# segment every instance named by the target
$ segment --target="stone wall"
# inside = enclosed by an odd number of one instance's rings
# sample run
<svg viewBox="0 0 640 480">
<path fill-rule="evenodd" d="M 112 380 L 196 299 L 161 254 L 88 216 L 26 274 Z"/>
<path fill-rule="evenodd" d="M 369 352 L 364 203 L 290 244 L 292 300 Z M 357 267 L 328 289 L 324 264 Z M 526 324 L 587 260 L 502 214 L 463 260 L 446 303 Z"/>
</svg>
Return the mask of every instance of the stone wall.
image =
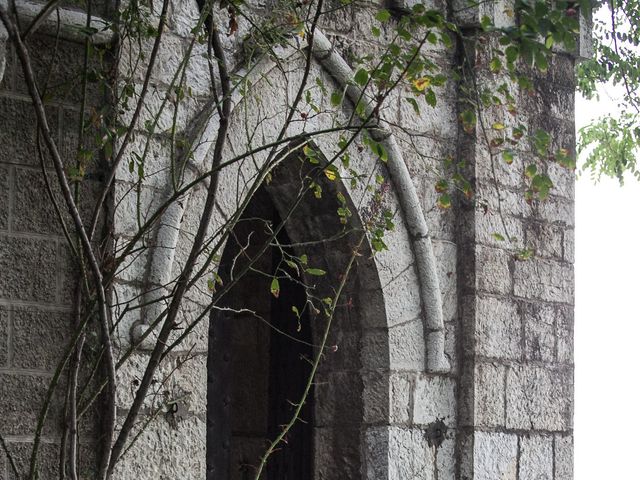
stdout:
<svg viewBox="0 0 640 480">
<path fill-rule="evenodd" d="M 15 52 L 9 47 L 4 75 L 0 87 L 0 253 L 0 410 L 3 414 L 0 430 L 21 471 L 27 467 L 36 426 L 49 384 L 67 346 L 73 322 L 72 303 L 77 281 L 75 263 L 47 190 L 46 181 L 50 185 L 51 193 L 60 207 L 66 228 L 73 232 L 73 225 L 64 204 L 50 158 L 42 141 L 43 168 L 38 150 L 36 130 L 36 117 Z M 79 73 L 82 64 L 83 46 L 61 39 L 55 50 L 51 37 L 33 36 L 28 43 L 37 81 L 47 99 L 46 106 L 50 128 L 58 142 L 67 167 L 75 164 L 78 140 L 77 121 L 79 109 Z M 42 433 L 40 472 L 41 478 L 58 478 L 58 446 L 63 416 L 65 379 L 57 390 Z M 85 180 L 80 187 L 80 207 L 86 222 L 91 212 L 92 200 L 100 185 L 95 163 L 88 168 Z M 94 469 L 90 450 L 96 431 L 95 417 L 82 420 L 81 442 L 85 445 L 80 452 L 84 475 Z M 0 478 L 13 479 L 13 474 L 3 453 L 0 462 Z M 99 92 L 93 92 L 92 99 L 99 103 Z"/>
<path fill-rule="evenodd" d="M 341 478 L 341 462 L 356 454 L 360 472 L 349 474 L 349 478 L 408 480 L 572 480 L 573 354 L 573 173 L 552 163 L 542 165 L 556 185 L 548 201 L 525 202 L 522 169 L 534 160 L 532 146 L 522 147 L 509 167 L 488 153 L 479 130 L 464 133 L 457 120 L 463 90 L 452 81 L 438 92 L 438 104 L 416 114 L 401 92 L 388 98 L 381 111 L 397 140 L 419 196 L 436 254 L 445 325 L 445 352 L 451 364 L 450 372 L 430 373 L 425 370 L 424 311 L 418 291 L 419 279 L 408 226 L 393 187 L 385 196 L 385 206 L 396 212 L 396 229 L 384 237 L 389 249 L 359 261 L 356 281 L 347 289 L 354 310 L 340 314 L 335 340 L 339 354 L 328 362 L 316 398 L 315 466 L 318 478 Z M 13 51 L 9 50 L 0 91 L 0 409 L 5 415 L 0 432 L 22 463 L 27 459 L 40 403 L 69 334 L 75 277 L 72 258 L 49 201 L 43 201 L 46 190 L 36 148 L 35 119 Z M 170 1 L 166 30 L 139 127 L 128 155 L 148 153 L 142 182 L 126 160 L 117 173 L 108 219 L 110 246 L 117 249 L 171 192 L 169 168 L 174 103 L 162 101 L 172 93 L 172 82 L 186 51 L 194 49 L 184 77 L 192 92 L 175 115 L 178 132 L 189 130 L 209 97 L 206 45 L 192 42 L 191 30 L 200 15 L 195 1 Z M 204 321 L 162 365 L 142 417 L 150 424 L 116 469 L 116 478 L 204 478 L 206 465 L 208 321 Z M 154 313 L 148 309 L 127 310 L 144 301 L 144 289 L 162 283 L 161 273 L 153 270 L 154 256 L 173 266 L 166 275 L 173 279 L 187 256 L 204 201 L 205 184 L 185 197 L 177 226 L 177 247 L 168 251 L 155 232 L 144 239 L 146 248 L 118 273 L 112 293 L 114 318 L 123 314 L 117 330 L 117 347 L 124 352 Z M 300 54 L 285 52 L 279 60 L 294 72 L 285 79 L 272 62 L 259 63 L 253 85 L 257 95 L 235 101 L 226 149 L 232 155 L 254 131 L 266 142 L 277 134 L 272 126 L 286 113 L 283 109 L 299 78 Z M 556 145 L 574 151 L 573 110 L 573 56 L 559 52 L 546 74 L 535 74 L 536 96 L 518 92 L 518 122 L 549 129 Z M 62 40 L 49 82 L 48 113 L 70 163 L 79 137 L 72 120 L 79 110 L 76 77 L 82 55 L 82 46 Z M 368 52 L 376 52 L 392 32 L 376 37 L 370 31 L 380 4 L 358 5 L 322 19 L 321 29 L 348 63 Z M 248 162 L 227 169 L 220 179 L 220 195 L 210 233 L 240 204 L 263 157 L 258 154 Z M 436 187 L 445 157 L 464 161 L 478 201 L 474 203 L 460 196 L 449 210 L 438 208 Z M 57 455 L 63 398 L 56 399 L 44 431 L 42 479 L 57 478 Z M 130 404 L 150 352 L 132 354 L 119 371 L 117 400 L 120 414 Z M 293 241 L 327 235 L 317 210 L 305 205 L 289 225 Z M 205 279 L 189 293 L 179 319 L 184 329 L 207 307 L 211 292 Z M 136 93 L 142 89 L 144 61 L 133 70 L 125 59 L 142 48 L 148 60 L 152 43 L 124 46 L 125 60 L 118 65 L 119 78 L 129 79 Z M 236 35 L 223 36 L 231 70 L 244 67 L 241 40 L 251 26 L 240 17 Z M 365 189 L 344 184 L 338 187 L 354 206 L 354 225 L 366 218 L 373 195 Z M 449 74 L 461 64 L 460 50 L 433 46 L 429 56 Z M 371 154 L 354 147 L 349 150 L 355 165 L 389 180 L 389 173 Z M 344 263 L 349 244 L 314 251 L 316 262 L 337 269 Z M 43 82 L 52 46 L 50 37 L 33 37 L 37 74 Z M 487 45 L 470 45 L 477 74 L 486 82 L 496 82 L 487 68 Z M 82 183 L 85 214 L 101 184 L 96 165 Z M 284 208 L 290 179 L 276 177 L 269 191 L 277 207 Z M 318 114 L 307 124 L 320 129 L 351 113 L 347 101 L 336 114 Z M 316 61 L 311 76 L 336 89 L 335 79 Z M 340 388 L 346 377 L 362 387 L 348 410 L 343 400 L 354 393 Z M 326 134 L 315 141 L 328 158 L 338 135 Z M 179 404 L 180 414 L 153 415 L 153 408 Z M 499 240 L 494 235 L 505 223 L 515 242 Z M 5 457 L 0 454 L 0 479 L 12 478 Z M 90 421 L 81 436 L 89 443 L 98 435 Z M 536 250 L 533 259 L 521 260 L 518 254 L 526 245 Z M 347 448 L 339 424 L 356 424 L 349 432 Z M 158 130 L 150 136 L 144 124 L 157 120 Z M 461 19 L 470 28 L 477 28 L 477 17 Z M 48 162 L 46 171 L 56 194 L 55 179 Z M 132 113 L 123 111 L 120 120 L 127 121 Z M 94 466 L 88 459 L 87 479 Z M 317 101 L 330 110 L 327 99 Z"/>
</svg>

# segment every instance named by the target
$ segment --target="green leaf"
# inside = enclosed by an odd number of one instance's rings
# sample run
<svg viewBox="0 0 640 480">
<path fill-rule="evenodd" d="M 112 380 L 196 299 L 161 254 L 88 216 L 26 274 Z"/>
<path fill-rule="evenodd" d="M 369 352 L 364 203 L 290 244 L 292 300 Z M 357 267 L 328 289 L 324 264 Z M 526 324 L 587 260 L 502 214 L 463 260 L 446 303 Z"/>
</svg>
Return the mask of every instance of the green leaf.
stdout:
<svg viewBox="0 0 640 480">
<path fill-rule="evenodd" d="M 491 61 L 489 65 L 490 71 L 493 73 L 499 73 L 502 67 L 502 63 L 500 59 L 498 57 L 494 57 Z"/>
<path fill-rule="evenodd" d="M 486 31 L 487 30 L 491 28 L 493 24 L 492 20 L 489 16 L 485 15 L 481 18 L 480 24 L 482 29 Z"/>
<path fill-rule="evenodd" d="M 504 236 L 496 232 L 495 232 L 490 235 L 494 238 L 494 239 L 501 242 L 505 240 Z"/>
<path fill-rule="evenodd" d="M 365 86 L 367 83 L 369 78 L 369 74 L 367 70 L 360 68 L 355 74 L 354 79 L 357 84 L 361 86 Z"/>
<path fill-rule="evenodd" d="M 330 103 L 331 101 L 332 106 L 338 106 L 342 103 L 343 97 L 343 93 L 340 91 L 333 91 L 330 98 Z"/>
<path fill-rule="evenodd" d="M 414 112 L 419 116 L 420 115 L 420 111 L 419 106 L 415 98 L 411 97 L 406 97 L 405 100 L 409 103 L 410 103 L 413 108 Z"/>
<path fill-rule="evenodd" d="M 327 273 L 324 270 L 316 268 L 309 268 L 304 271 L 307 273 L 314 276 L 323 276 Z"/>
<path fill-rule="evenodd" d="M 280 294 L 280 286 L 279 281 L 277 277 L 273 277 L 270 287 L 270 291 L 272 295 L 276 298 L 278 298 Z"/>
<path fill-rule="evenodd" d="M 513 162 L 514 158 L 514 154 L 512 150 L 503 150 L 502 155 L 503 160 L 506 164 L 511 165 Z"/>
<path fill-rule="evenodd" d="M 390 18 L 391 17 L 391 13 L 387 10 L 385 9 L 381 9 L 383 10 L 378 11 L 375 16 L 375 19 L 382 23 L 383 23 L 387 22 Z"/>
<path fill-rule="evenodd" d="M 425 97 L 427 104 L 431 106 L 431 107 L 435 107 L 437 103 L 437 99 L 434 91 L 430 88 L 425 92 Z"/>
<path fill-rule="evenodd" d="M 513 63 L 517 60 L 519 53 L 519 49 L 515 46 L 511 45 L 505 49 L 505 54 L 506 58 L 509 63 Z"/>
<path fill-rule="evenodd" d="M 532 165 L 527 166 L 525 170 L 525 174 L 528 178 L 532 178 L 536 175 L 537 171 L 537 166 L 534 164 L 530 164 Z"/>
<path fill-rule="evenodd" d="M 451 207 L 451 198 L 449 194 L 447 193 L 443 193 L 439 198 L 437 203 L 438 205 L 441 209 L 447 209 Z"/>
</svg>

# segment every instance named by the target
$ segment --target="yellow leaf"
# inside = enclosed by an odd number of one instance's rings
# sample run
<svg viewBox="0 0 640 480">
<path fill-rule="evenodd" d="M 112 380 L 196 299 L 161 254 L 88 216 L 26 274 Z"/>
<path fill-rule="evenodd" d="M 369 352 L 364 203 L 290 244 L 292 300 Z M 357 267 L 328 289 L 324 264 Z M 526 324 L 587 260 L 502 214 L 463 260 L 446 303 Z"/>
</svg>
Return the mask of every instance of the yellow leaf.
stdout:
<svg viewBox="0 0 640 480">
<path fill-rule="evenodd" d="M 505 127 L 505 125 L 499 122 L 495 122 L 492 126 L 493 129 L 496 130 L 503 130 Z"/>
<path fill-rule="evenodd" d="M 413 80 L 413 82 L 412 82 L 415 88 L 419 91 L 423 91 L 430 86 L 431 82 L 431 79 L 427 77 L 423 77 Z"/>
<path fill-rule="evenodd" d="M 331 181 L 332 181 L 336 180 L 337 176 L 336 170 L 328 168 L 324 170 L 324 172 L 327 178 Z"/>
</svg>

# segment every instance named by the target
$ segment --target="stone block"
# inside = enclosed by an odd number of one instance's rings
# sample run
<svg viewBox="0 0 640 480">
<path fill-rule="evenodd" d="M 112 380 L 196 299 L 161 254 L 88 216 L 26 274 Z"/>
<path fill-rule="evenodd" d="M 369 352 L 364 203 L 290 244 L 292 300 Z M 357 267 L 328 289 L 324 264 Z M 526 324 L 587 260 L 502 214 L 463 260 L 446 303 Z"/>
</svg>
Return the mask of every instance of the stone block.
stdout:
<svg viewBox="0 0 640 480">
<path fill-rule="evenodd" d="M 122 235 L 133 236 L 139 229 L 157 210 L 165 200 L 165 195 L 149 187 L 142 186 L 139 190 L 134 185 L 116 182 L 115 187 L 115 210 L 114 215 L 115 235 Z"/>
<path fill-rule="evenodd" d="M 363 403 L 363 421 L 368 424 L 382 424 L 389 421 L 390 414 L 390 410 L 394 409 L 393 415 L 402 419 L 406 416 L 409 404 L 408 391 L 399 391 L 398 385 L 408 389 L 408 383 L 404 382 L 400 383 L 403 379 L 395 379 L 395 392 L 392 387 L 390 376 L 388 372 L 381 371 L 379 372 L 362 372 L 361 376 L 362 388 L 361 400 L 356 398 L 356 403 L 351 405 L 354 416 L 357 416 L 359 402 Z M 316 409 L 322 408 L 320 404 L 316 404 Z M 395 405 L 393 400 L 397 400 L 399 404 Z M 358 419 L 352 418 L 348 421 L 353 421 Z"/>
<path fill-rule="evenodd" d="M 454 140 L 457 133 L 456 103 L 454 99 L 443 97 L 444 88 L 434 88 L 438 101 L 434 107 L 430 106 L 421 98 L 415 98 L 420 108 L 420 114 L 418 115 L 411 104 L 403 99 L 400 104 L 400 124 L 405 126 L 419 134 L 438 138 Z M 408 91 L 403 97 L 408 97 L 412 96 L 412 92 Z"/>
<path fill-rule="evenodd" d="M 0 165 L 0 230 L 4 230 L 8 228 L 9 222 L 10 200 L 10 168 L 6 165 Z"/>
<path fill-rule="evenodd" d="M 15 198 L 13 206 L 12 227 L 15 232 L 36 233 L 46 235 L 50 234 L 63 235 L 59 217 L 47 193 L 45 180 L 41 170 L 17 168 L 15 172 L 14 186 Z M 82 219 L 85 224 L 89 222 L 100 190 L 100 183 L 87 180 L 80 183 L 79 188 L 79 199 L 77 207 Z M 54 172 L 48 172 L 48 180 L 62 215 L 63 220 L 71 233 L 75 232 L 75 225 L 72 220 L 60 189 L 57 177 Z"/>
<path fill-rule="evenodd" d="M 517 480 L 517 474 L 518 440 L 517 436 L 512 434 L 485 432 L 476 432 L 473 444 L 473 475 L 474 480 Z"/>
<path fill-rule="evenodd" d="M 16 368 L 35 370 L 40 370 L 52 373 L 62 358 L 70 337 L 72 316 L 71 312 L 50 311 L 33 308 L 15 307 L 13 313 L 13 331 L 12 366 Z"/>
<path fill-rule="evenodd" d="M 554 480 L 553 469 L 554 462 L 553 457 L 553 440 L 552 436 L 532 435 L 520 437 L 520 449 L 519 480 Z"/>
<path fill-rule="evenodd" d="M 481 246 L 476 246 L 476 286 L 479 291 L 483 292 L 499 294 L 510 294 L 512 289 L 512 277 L 510 264 L 513 260 L 509 254 L 502 250 Z"/>
<path fill-rule="evenodd" d="M 389 419 L 391 423 L 404 424 L 408 424 L 411 420 L 412 415 L 411 408 L 411 391 L 413 388 L 413 383 L 410 377 L 400 373 L 394 373 L 389 376 L 390 397 L 389 414 Z"/>
<path fill-rule="evenodd" d="M 574 279 L 573 268 L 569 265 L 555 261 L 537 258 L 533 258 L 528 260 L 515 262 L 514 277 L 514 294 L 519 297 L 572 304 L 574 300 Z"/>
<path fill-rule="evenodd" d="M 512 301 L 491 297 L 480 296 L 476 301 L 476 310 L 475 353 L 484 356 L 507 359 L 519 359 L 521 355 L 521 319 L 516 304 Z"/>
<path fill-rule="evenodd" d="M 552 362 L 555 360 L 556 341 L 556 321 L 558 314 L 559 307 L 555 306 L 535 304 L 527 304 L 523 306 L 524 314 L 524 326 L 525 337 L 524 342 L 525 352 L 524 352 L 526 360 Z"/>
<path fill-rule="evenodd" d="M 458 356 L 458 344 L 457 340 L 458 336 L 458 325 L 452 322 L 445 324 L 445 341 L 444 350 L 447 357 L 450 363 L 451 369 L 451 373 L 455 374 L 458 370 L 459 365 Z"/>
<path fill-rule="evenodd" d="M 562 166 L 554 162 L 549 162 L 547 166 L 547 173 L 553 184 L 553 188 L 552 192 L 557 195 L 572 201 L 575 196 L 575 189 L 576 175 L 574 170 Z"/>
<path fill-rule="evenodd" d="M 475 226 L 475 230 L 476 238 L 479 243 L 506 250 L 520 250 L 524 247 L 525 229 L 521 219 L 503 214 L 501 215 L 497 210 L 476 215 Z"/>
<path fill-rule="evenodd" d="M 317 377 L 315 388 L 316 412 L 316 424 L 320 426 L 341 425 L 347 424 L 356 425 L 362 419 L 363 411 L 363 380 L 358 372 L 334 372 L 327 374 L 322 374 Z M 388 410 L 388 386 L 384 386 L 384 380 L 378 378 L 377 382 L 368 386 L 368 392 L 381 402 L 381 405 L 372 405 L 377 401 L 369 397 L 365 406 L 367 415 L 374 417 L 385 414 Z"/>
<path fill-rule="evenodd" d="M 422 308 L 418 285 L 418 278 L 414 267 L 410 267 L 387 284 L 383 286 L 382 292 L 384 296 L 387 322 L 389 326 L 396 328 L 400 323 L 409 321 L 420 316 L 422 312 Z"/>
<path fill-rule="evenodd" d="M 567 229 L 564 231 L 563 246 L 563 256 L 564 260 L 571 263 L 575 262 L 575 229 Z"/>
<path fill-rule="evenodd" d="M 20 480 L 26 478 L 28 475 L 33 444 L 29 442 L 8 442 L 8 449 L 11 455 L 20 477 L 16 476 L 8 461 L 7 462 L 7 480 Z M 45 480 L 51 480 L 59 478 L 59 460 L 59 446 L 55 443 L 48 442 L 43 442 L 39 445 L 38 478 Z"/>
<path fill-rule="evenodd" d="M 389 328 L 389 348 L 390 368 L 393 370 L 402 370 L 423 371 L 425 364 L 425 346 L 423 332 L 423 324 L 421 319 L 418 319 Z"/>
<path fill-rule="evenodd" d="M 532 248 L 536 256 L 551 257 L 563 260 L 564 228 L 550 225 L 538 222 L 533 222 L 526 225 L 525 236 L 525 244 L 528 248 Z"/>
<path fill-rule="evenodd" d="M 555 468 L 554 476 L 554 480 L 574 480 L 574 470 L 573 437 L 569 435 L 564 436 L 556 435 L 554 448 L 555 460 L 554 464 Z"/>
<path fill-rule="evenodd" d="M 46 184 L 41 171 L 35 170 L 18 168 L 15 173 L 14 182 L 14 188 L 15 196 L 12 229 L 17 232 L 23 232 L 36 233 L 45 235 L 50 234 L 62 235 L 63 231 L 56 211 L 47 193 Z M 61 195 L 57 178 L 54 173 L 49 172 L 48 180 L 66 223 L 70 220 L 66 214 L 67 208 Z"/>
<path fill-rule="evenodd" d="M 343 4 L 337 0 L 330 0 L 323 6 L 332 14 L 328 15 L 322 15 L 320 23 L 322 27 L 330 31 L 348 33 L 353 29 L 353 13 L 354 7 L 348 4 Z"/>
<path fill-rule="evenodd" d="M 17 59 L 16 58 L 13 46 L 10 42 L 4 42 L 4 46 L 0 46 L 0 55 L 6 55 L 4 59 L 4 65 L 0 65 L 0 70 L 4 67 L 4 75 L 0 74 L 0 91 L 11 91 L 14 87 L 14 83 Z M 2 471 L 1 466 L 0 471 Z"/>
<path fill-rule="evenodd" d="M 145 429 L 127 454 L 126 461 L 117 462 L 113 477 L 125 479 L 146 478 L 186 478 L 193 479 L 206 477 L 206 423 L 197 417 L 192 417 L 170 425 L 165 415 L 158 415 Z M 143 417 L 142 421 L 149 420 Z"/>
<path fill-rule="evenodd" d="M 40 161 L 36 148 L 36 115 L 33 107 L 29 101 L 4 97 L 0 97 L 0 113 L 3 119 L 3 127 L 0 131 L 0 144 L 2 148 L 0 152 L 0 163 L 31 165 L 39 165 Z M 58 136 L 58 107 L 48 106 L 47 110 L 49 126 L 55 140 Z M 4 126 L 9 124 L 10 128 Z"/>
<path fill-rule="evenodd" d="M 79 104 L 82 98 L 82 73 L 84 57 L 84 44 L 59 39 L 55 44 L 55 49 L 50 37 L 34 35 L 30 37 L 26 45 L 29 52 L 30 58 L 36 81 L 41 94 L 46 94 L 47 99 Z M 20 66 L 16 72 L 16 90 L 22 93 L 28 94 L 27 84 Z M 98 83 L 88 83 L 87 99 L 91 103 L 93 99 L 97 102 L 102 96 L 97 87 Z M 95 68 L 97 64 L 89 65 Z M 45 82 L 47 87 L 45 92 Z"/>
<path fill-rule="evenodd" d="M 530 430 L 566 431 L 572 428 L 573 410 L 572 394 L 573 390 L 573 377 L 572 372 L 569 368 L 549 369 L 540 367 L 519 365 L 510 367 L 507 373 L 506 410 L 506 428 Z"/>
<path fill-rule="evenodd" d="M 423 429 L 413 428 L 407 428 L 391 427 L 389 430 L 389 447 L 388 451 L 389 461 L 389 469 L 388 480 L 401 480 L 417 478 L 428 480 L 434 480 L 435 461 L 434 450 L 428 447 L 427 441 Z"/>
<path fill-rule="evenodd" d="M 454 321 L 457 317 L 457 245 L 447 241 L 433 240 L 433 245 L 434 253 L 436 257 L 443 309 L 444 322 Z"/>
<path fill-rule="evenodd" d="M 44 402 L 46 393 L 51 380 L 49 376 L 25 374 L 19 374 L 1 373 L 0 378 L 0 409 L 3 413 L 3 421 L 0 425 L 0 435 L 34 435 L 40 411 Z M 64 395 L 63 394 L 64 386 L 57 389 L 52 401 L 44 428 L 44 435 L 53 435 L 57 433 L 63 416 Z"/>
<path fill-rule="evenodd" d="M 132 184 L 142 180 L 144 185 L 158 188 L 162 190 L 171 188 L 171 168 L 170 164 L 171 152 L 171 145 L 169 140 L 161 136 L 150 136 L 139 132 L 125 150 L 123 160 L 118 169 L 117 175 L 116 179 Z M 139 171 L 139 164 L 142 163 L 142 172 Z M 139 173 L 143 173 L 143 178 L 140 177 Z"/>
<path fill-rule="evenodd" d="M 496 363 L 483 363 L 476 363 L 473 390 L 474 388 L 474 404 L 473 421 L 475 426 L 488 427 L 497 427 L 505 425 L 505 383 L 506 367 Z"/>
<path fill-rule="evenodd" d="M 344 425 L 338 428 L 334 427 L 314 428 L 314 440 L 315 474 L 312 478 L 359 478 L 361 469 L 360 450 L 360 430 L 359 425 Z M 385 451 L 377 443 L 368 447 L 377 452 L 384 453 Z M 384 439 L 376 437 L 370 439 L 373 443 Z M 386 459 L 376 459 L 375 460 L 384 462 Z"/>
<path fill-rule="evenodd" d="M 9 310 L 7 307 L 0 305 L 0 366 L 8 366 L 9 354 L 9 318 Z"/>
<path fill-rule="evenodd" d="M 385 329 L 368 329 L 363 332 L 361 343 L 361 350 L 359 354 L 363 368 L 370 370 L 385 370 L 389 368 L 389 332 Z M 338 350 L 341 350 L 339 345 Z"/>
<path fill-rule="evenodd" d="M 0 298 L 53 303 L 56 298 L 57 269 L 56 260 L 56 244 L 50 240 L 22 238 L 5 235 L 0 235 L 0 282 Z"/>
<path fill-rule="evenodd" d="M 414 395 L 413 416 L 413 420 L 414 424 L 423 425 L 427 425 L 438 420 L 443 420 L 447 426 L 452 427 L 456 425 L 456 413 L 457 409 L 456 400 L 456 385 L 454 379 L 440 376 L 432 377 L 421 376 L 416 379 Z"/>
<path fill-rule="evenodd" d="M 536 217 L 543 221 L 569 227 L 575 226 L 575 209 L 574 202 L 560 197 L 551 196 L 547 199 L 539 202 L 537 210 Z"/>
<path fill-rule="evenodd" d="M 382 478 L 386 478 L 389 466 L 389 427 L 381 426 L 368 427 L 364 432 L 363 437 L 363 445 L 365 465 L 363 469 L 364 477 L 368 480 L 377 480 Z"/>
<path fill-rule="evenodd" d="M 441 480 L 456 480 L 457 455 L 455 431 L 449 430 L 445 439 L 441 445 L 437 450 L 435 468 L 438 475 L 434 475 L 434 479 Z"/>
<path fill-rule="evenodd" d="M 560 363 L 565 363 L 572 364 L 574 360 L 574 311 L 572 307 L 566 307 L 558 309 L 556 318 L 557 356 L 556 360 Z"/>
</svg>

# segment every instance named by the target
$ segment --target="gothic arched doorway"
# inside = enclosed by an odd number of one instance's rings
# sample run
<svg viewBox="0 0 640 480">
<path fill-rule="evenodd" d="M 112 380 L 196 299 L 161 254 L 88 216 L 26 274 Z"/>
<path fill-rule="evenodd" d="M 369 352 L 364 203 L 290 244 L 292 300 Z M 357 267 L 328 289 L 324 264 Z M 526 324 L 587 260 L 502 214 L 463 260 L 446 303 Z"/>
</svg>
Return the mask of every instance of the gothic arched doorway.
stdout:
<svg viewBox="0 0 640 480">
<path fill-rule="evenodd" d="M 254 480 L 257 465 L 268 445 L 290 419 L 304 389 L 326 325 L 331 324 L 329 339 L 299 420 L 270 459 L 260 480 L 344 480 L 365 478 L 370 470 L 382 473 L 387 461 L 377 456 L 379 427 L 388 423 L 388 404 L 389 346 L 384 303 L 374 260 L 363 242 L 364 229 L 356 213 L 346 219 L 337 214 L 342 207 L 358 212 L 339 181 L 319 180 L 323 193 L 319 196 L 311 189 L 301 188 L 316 168 L 315 179 L 324 177 L 322 167 L 290 154 L 273 173 L 273 178 L 253 195 L 227 242 L 219 270 L 223 285 L 238 281 L 217 305 L 210 319 L 209 343 L 207 418 L 207 480 Z M 323 314 L 343 278 L 347 283 L 336 305 L 332 323 Z M 276 241 L 263 248 L 281 217 L 286 219 Z M 349 276 L 343 275 L 355 254 L 356 261 Z M 374 408 L 367 407 L 367 398 L 375 398 Z"/>
<path fill-rule="evenodd" d="M 268 242 L 271 228 L 281 222 L 275 208 L 264 188 L 259 190 L 254 196 L 234 230 L 222 260 L 221 282 L 231 282 L 251 263 L 250 268 L 224 298 L 222 306 L 212 315 L 210 328 L 208 376 L 208 479 L 253 480 L 255 466 L 270 440 L 276 437 L 292 416 L 294 404 L 302 397 L 310 372 L 313 353 L 311 328 L 308 311 L 305 307 L 306 295 L 298 274 L 287 263 L 291 263 L 290 242 L 284 229 L 280 231 L 273 246 L 263 247 Z M 300 419 L 287 435 L 286 448 L 279 448 L 269 460 L 264 478 L 268 480 L 312 480 L 313 406 L 313 390 L 304 404 Z"/>
</svg>

